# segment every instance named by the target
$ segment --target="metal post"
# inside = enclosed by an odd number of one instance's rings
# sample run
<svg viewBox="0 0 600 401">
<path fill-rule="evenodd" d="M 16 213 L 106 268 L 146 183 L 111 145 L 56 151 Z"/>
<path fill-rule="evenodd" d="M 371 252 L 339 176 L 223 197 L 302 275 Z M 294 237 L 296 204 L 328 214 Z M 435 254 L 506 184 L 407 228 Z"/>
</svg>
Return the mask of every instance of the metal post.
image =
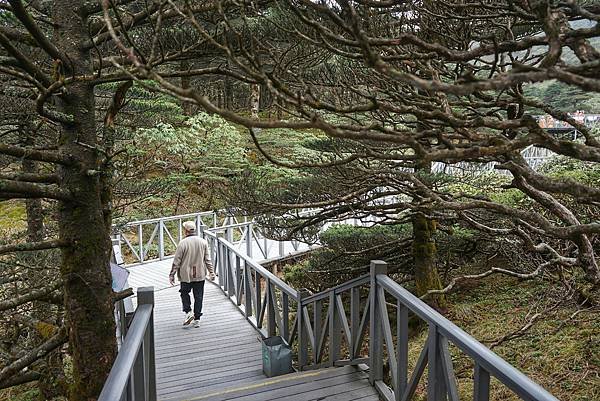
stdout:
<svg viewBox="0 0 600 401">
<path fill-rule="evenodd" d="M 242 292 L 241 288 L 243 279 L 241 271 L 241 259 L 239 256 L 235 255 L 234 257 L 236 262 L 235 263 L 235 289 L 236 303 L 239 307 L 240 306 L 242 302 L 241 296 Z"/>
<path fill-rule="evenodd" d="M 178 221 L 178 242 L 182 242 L 181 241 L 183 238 L 182 221 L 181 217 Z"/>
<path fill-rule="evenodd" d="M 304 319 L 303 314 L 303 310 L 302 299 L 309 296 L 311 294 L 306 290 L 304 289 L 298 292 L 297 320 L 298 346 L 298 355 L 299 369 L 302 370 L 308 363 L 308 333 L 305 327 Z"/>
<path fill-rule="evenodd" d="M 407 387 L 408 371 L 408 309 L 398 299 L 397 304 L 397 342 L 396 346 L 397 358 L 397 366 L 396 379 L 397 387 L 395 390 L 395 400 L 400 401 Z"/>
<path fill-rule="evenodd" d="M 490 379 L 490 374 L 481 367 L 480 363 L 475 362 L 474 379 L 474 390 L 473 401 L 489 401 Z"/>
<path fill-rule="evenodd" d="M 382 333 L 381 323 L 379 313 L 379 307 L 377 299 L 377 276 L 387 274 L 387 263 L 379 260 L 372 260 L 370 266 L 370 295 L 369 299 L 370 305 L 369 355 L 369 381 L 373 386 L 375 382 L 383 379 L 383 360 L 382 356 L 383 352 Z"/>
<path fill-rule="evenodd" d="M 157 401 L 156 383 L 155 342 L 153 312 L 150 317 L 144 338 L 144 348 L 146 352 L 147 359 L 146 363 L 147 369 L 146 377 L 147 383 L 147 401 Z M 138 305 L 142 305 L 147 304 L 154 305 L 154 287 L 139 287 L 137 293 Z"/>
<path fill-rule="evenodd" d="M 222 232 L 217 232 L 216 235 L 216 241 L 215 241 L 217 257 L 216 268 L 219 279 L 219 286 L 223 288 L 224 284 L 225 277 L 223 267 L 223 256 L 224 258 L 223 252 L 222 245 L 219 239 L 222 238 L 223 234 Z"/>
<path fill-rule="evenodd" d="M 267 287 L 266 288 L 267 294 L 266 300 L 267 298 L 267 330 L 269 336 L 276 336 L 276 326 L 275 307 L 276 295 L 274 291 L 273 286 L 270 279 L 267 278 L 266 283 Z"/>
<path fill-rule="evenodd" d="M 142 263 L 144 262 L 144 255 L 143 250 L 144 252 L 143 245 L 143 228 L 141 223 L 138 227 L 138 231 L 139 249 L 139 262 Z"/>
<path fill-rule="evenodd" d="M 250 257 L 252 257 L 252 253 L 253 229 L 253 223 L 251 222 L 247 225 L 246 240 L 246 254 Z"/>
<path fill-rule="evenodd" d="M 144 369 L 144 354 L 143 349 L 137 350 L 137 355 L 132 369 L 133 383 L 133 400 L 138 401 L 148 401 L 146 384 L 147 382 L 146 373 Z"/>
<path fill-rule="evenodd" d="M 278 245 L 279 251 L 279 256 L 282 257 L 284 256 L 285 250 L 285 241 L 279 241 Z"/>
<path fill-rule="evenodd" d="M 264 245 L 264 255 L 265 259 L 268 259 L 268 250 L 269 252 L 268 243 L 268 239 L 264 236 L 263 235 Z"/>
<path fill-rule="evenodd" d="M 245 309 L 245 313 L 246 317 L 252 316 L 252 291 L 254 290 L 251 284 L 251 272 L 247 262 L 244 260 L 244 284 L 243 282 L 244 288 L 244 292 L 245 300 L 244 298 Z"/>
<path fill-rule="evenodd" d="M 330 291 L 329 300 L 329 346 L 329 365 L 334 366 L 335 362 L 339 359 L 341 343 L 341 334 L 340 336 L 341 326 L 340 321 L 336 305 L 337 305 L 335 291 Z"/>
<path fill-rule="evenodd" d="M 439 333 L 436 325 L 430 322 L 427 342 L 428 352 L 428 369 L 427 392 L 427 401 L 446 401 L 446 396 L 445 382 L 444 380 L 439 349 Z"/>
<path fill-rule="evenodd" d="M 202 229 L 202 221 L 200 215 L 196 215 L 195 221 L 196 229 L 196 233 L 198 233 L 198 235 L 201 235 L 203 234 L 200 234 Z"/>
<path fill-rule="evenodd" d="M 350 310 L 351 339 L 350 350 L 350 359 L 352 360 L 358 357 L 357 353 L 355 351 L 356 343 L 360 336 L 359 332 L 360 322 L 360 287 L 355 287 L 351 289 Z"/>
<path fill-rule="evenodd" d="M 282 322 L 283 326 L 282 331 L 282 335 L 286 342 L 290 343 L 289 324 L 289 301 L 288 294 L 284 292 L 282 294 Z"/>
<path fill-rule="evenodd" d="M 164 223 L 162 219 L 158 221 L 158 235 L 159 259 L 162 260 L 164 259 Z"/>
<path fill-rule="evenodd" d="M 313 304 L 313 330 L 315 346 L 315 349 L 313 349 L 313 358 L 315 366 L 321 362 L 321 358 L 319 358 L 318 351 L 320 347 L 320 341 L 323 327 L 322 326 L 322 300 L 316 300 Z M 324 330 L 328 330 L 327 326 Z"/>
<path fill-rule="evenodd" d="M 256 306 L 255 315 L 258 329 L 262 328 L 262 321 L 258 318 L 261 316 L 262 308 L 267 306 L 262 304 L 261 287 L 261 275 L 256 271 L 254 284 L 255 286 L 254 290 L 255 292 Z"/>
</svg>

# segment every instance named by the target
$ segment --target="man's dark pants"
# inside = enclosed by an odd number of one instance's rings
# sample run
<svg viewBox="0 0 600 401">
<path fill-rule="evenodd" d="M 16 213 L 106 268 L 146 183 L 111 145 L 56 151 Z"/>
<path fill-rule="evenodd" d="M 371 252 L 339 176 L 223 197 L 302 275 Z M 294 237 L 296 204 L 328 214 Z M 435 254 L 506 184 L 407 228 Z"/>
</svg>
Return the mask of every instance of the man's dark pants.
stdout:
<svg viewBox="0 0 600 401">
<path fill-rule="evenodd" d="M 180 283 L 180 293 L 183 305 L 183 311 L 187 313 L 187 312 L 191 311 L 191 302 L 189 293 L 193 290 L 194 302 L 194 319 L 197 320 L 202 316 L 202 307 L 205 281 L 192 282 L 191 283 L 183 282 Z"/>
</svg>

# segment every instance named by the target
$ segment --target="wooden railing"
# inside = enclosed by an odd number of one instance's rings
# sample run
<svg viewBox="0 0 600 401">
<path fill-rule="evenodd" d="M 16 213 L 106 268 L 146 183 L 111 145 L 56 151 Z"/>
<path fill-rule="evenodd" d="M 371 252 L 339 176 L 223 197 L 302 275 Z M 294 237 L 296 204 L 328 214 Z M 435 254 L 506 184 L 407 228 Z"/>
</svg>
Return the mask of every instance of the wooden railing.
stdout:
<svg viewBox="0 0 600 401">
<path fill-rule="evenodd" d="M 261 240 L 251 221 L 208 228 L 199 224 L 199 231 L 209 242 L 212 260 L 218 275 L 217 285 L 256 329 L 265 337 L 279 335 L 297 349 L 296 365 L 300 369 L 314 369 L 326 366 L 361 365 L 368 367 L 370 383 L 379 391 L 382 398 L 389 401 L 407 401 L 412 398 L 427 368 L 427 401 L 459 401 L 459 387 L 454 372 L 453 359 L 460 355 L 470 361 L 473 371 L 473 389 L 471 400 L 486 401 L 490 399 L 490 381 L 493 377 L 525 401 L 558 401 L 554 397 L 527 377 L 401 286 L 387 275 L 387 265 L 380 261 L 372 261 L 369 275 L 362 276 L 317 294 L 296 290 L 253 259 L 253 244 Z M 144 291 L 138 298 L 138 309 L 101 396 L 100 400 L 155 400 L 155 391 L 151 298 Z M 408 356 L 409 344 L 418 340 L 409 338 L 409 318 L 423 321 L 427 326 L 427 337 L 414 368 L 409 372 Z M 257 257 L 268 258 L 268 251 Z M 188 216 L 176 216 L 177 220 Z"/>
<path fill-rule="evenodd" d="M 197 213 L 131 222 L 124 225 L 113 227 L 113 243 L 115 254 L 123 255 L 123 265 L 127 267 L 172 257 L 179 242 L 183 237 L 182 222 L 188 220 L 196 221 L 197 231 L 201 236 L 205 230 L 226 239 L 239 250 L 254 258 L 261 260 L 280 258 L 290 253 L 305 251 L 311 249 L 310 245 L 295 240 L 287 241 L 270 240 L 251 219 L 239 223 L 235 216 L 227 215 L 221 215 L 216 212 L 203 212 Z"/>
<path fill-rule="evenodd" d="M 155 362 L 154 329 L 153 313 L 154 309 L 154 287 L 140 287 L 137 292 L 137 300 L 138 306 L 128 327 L 124 319 L 120 319 L 120 330 L 122 341 L 119 352 L 97 401 L 157 401 Z M 120 308 L 122 314 L 124 309 Z"/>
<path fill-rule="evenodd" d="M 368 361 L 368 352 L 363 352 L 365 335 L 368 328 L 370 303 L 366 295 L 369 288 L 369 275 L 365 275 L 314 295 L 301 294 L 302 313 L 301 318 L 298 357 L 299 366 L 304 369 L 314 369 L 329 366 L 357 365 Z"/>
<path fill-rule="evenodd" d="M 321 293 L 305 298 L 301 297 L 302 312 L 301 332 L 298 355 L 299 365 L 303 368 L 317 368 L 323 366 L 357 365 L 364 362 L 369 368 L 369 379 L 383 398 L 389 401 L 411 400 L 427 366 L 427 401 L 459 401 L 458 385 L 449 348 L 452 344 L 460 354 L 470 359 L 473 366 L 473 401 L 484 401 L 490 399 L 490 378 L 494 377 L 523 400 L 536 401 L 558 401 L 552 395 L 404 288 L 387 275 L 386 262 L 372 261 L 370 275 L 363 276 Z M 409 348 L 409 315 L 422 321 L 428 326 L 428 336 L 415 367 L 409 376 L 408 352 Z M 368 329 L 368 348 L 363 342 Z M 327 356 L 323 352 L 327 338 Z M 313 317 L 308 311 L 312 307 Z M 324 307 L 326 314 L 322 313 Z"/>
<path fill-rule="evenodd" d="M 559 401 L 548 392 L 401 286 L 388 276 L 386 262 L 372 261 L 370 273 L 320 293 L 312 295 L 293 289 L 274 274 L 258 264 L 228 241 L 211 233 L 205 232 L 215 251 L 215 264 L 219 277 L 218 286 L 240 310 L 252 325 L 265 336 L 279 335 L 297 348 L 297 365 L 299 369 L 313 369 L 326 366 L 363 365 L 368 367 L 370 381 L 384 399 L 390 401 L 411 400 L 427 367 L 427 401 L 459 401 L 459 394 L 450 349 L 451 345 L 473 365 L 473 391 L 471 399 L 475 401 L 485 401 L 490 399 L 490 378 L 494 377 L 524 401 Z M 411 315 L 427 324 L 428 335 L 415 367 L 410 374 L 408 361 L 409 339 L 409 319 Z"/>
<path fill-rule="evenodd" d="M 292 311 L 297 310 L 298 298 L 298 292 L 268 270 L 256 262 L 244 252 L 237 249 L 234 244 L 212 232 L 205 231 L 205 237 L 209 242 L 212 252 L 213 260 L 218 276 L 218 284 L 221 289 L 239 309 L 253 326 L 265 336 L 281 335 L 284 339 L 290 343 L 294 340 L 297 322 L 292 321 Z"/>
</svg>

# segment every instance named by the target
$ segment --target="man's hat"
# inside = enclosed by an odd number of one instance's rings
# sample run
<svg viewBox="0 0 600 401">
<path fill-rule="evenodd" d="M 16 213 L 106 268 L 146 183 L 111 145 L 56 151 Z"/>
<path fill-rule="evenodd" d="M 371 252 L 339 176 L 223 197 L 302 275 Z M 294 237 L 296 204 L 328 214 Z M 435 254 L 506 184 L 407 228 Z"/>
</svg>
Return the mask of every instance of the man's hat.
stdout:
<svg viewBox="0 0 600 401">
<path fill-rule="evenodd" d="M 190 231 L 196 231 L 196 223 L 193 221 L 187 221 L 182 224 L 185 230 Z"/>
</svg>

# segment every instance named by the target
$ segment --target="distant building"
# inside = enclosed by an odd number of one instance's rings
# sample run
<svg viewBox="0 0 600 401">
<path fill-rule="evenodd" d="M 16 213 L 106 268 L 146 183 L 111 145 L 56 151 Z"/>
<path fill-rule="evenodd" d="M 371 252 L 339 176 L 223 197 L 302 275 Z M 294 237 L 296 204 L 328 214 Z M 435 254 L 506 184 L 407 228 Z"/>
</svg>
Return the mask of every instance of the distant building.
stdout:
<svg viewBox="0 0 600 401">
<path fill-rule="evenodd" d="M 564 121 L 556 119 L 549 115 L 541 115 L 539 116 L 534 116 L 538 123 L 541 128 L 552 129 L 558 129 L 562 128 L 566 129 L 573 128 L 571 125 Z M 583 111 L 580 110 L 573 112 L 567 114 L 577 122 L 589 126 L 594 125 L 600 123 L 600 114 L 585 114 Z"/>
</svg>

